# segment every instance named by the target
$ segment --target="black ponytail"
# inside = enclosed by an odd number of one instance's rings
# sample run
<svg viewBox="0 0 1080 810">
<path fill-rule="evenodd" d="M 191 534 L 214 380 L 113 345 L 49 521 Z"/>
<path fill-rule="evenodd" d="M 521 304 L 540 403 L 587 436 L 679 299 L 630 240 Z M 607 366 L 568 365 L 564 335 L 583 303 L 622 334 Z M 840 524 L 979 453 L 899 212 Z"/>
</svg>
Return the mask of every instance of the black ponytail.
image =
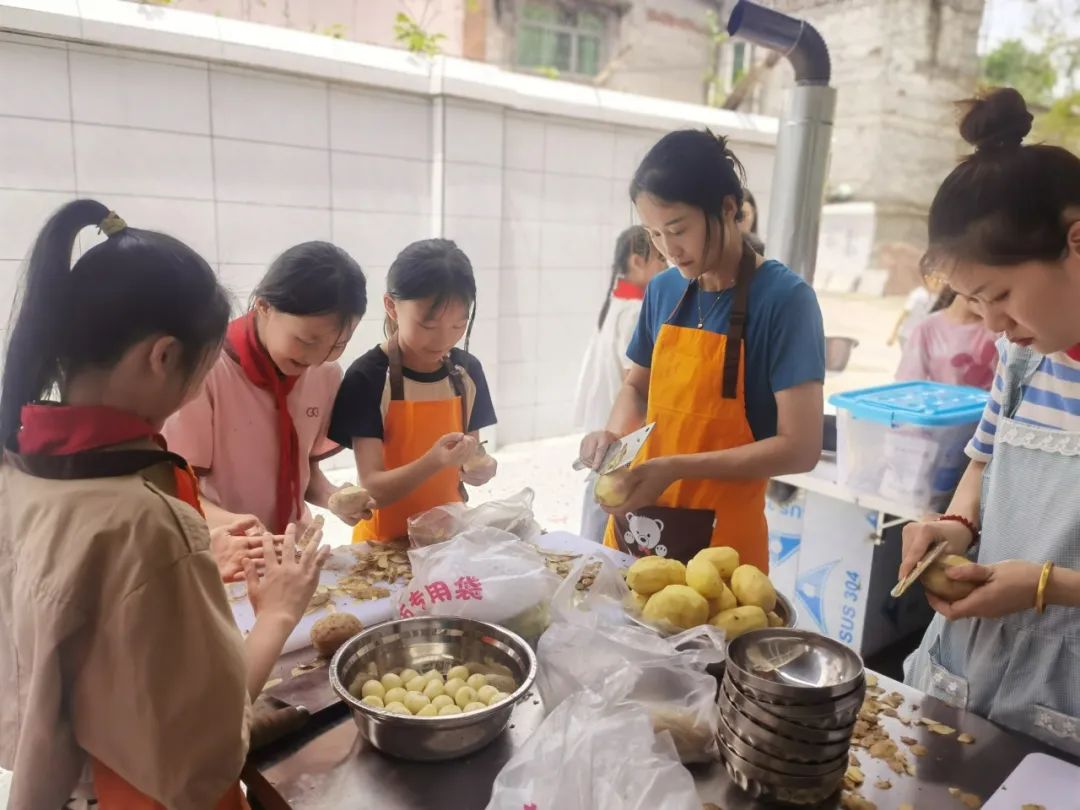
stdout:
<svg viewBox="0 0 1080 810">
<path fill-rule="evenodd" d="M 466 254 L 452 240 L 437 238 L 413 242 L 400 252 L 389 269 L 386 281 L 386 292 L 394 301 L 432 299 L 432 315 L 453 299 L 464 304 L 469 313 L 463 348 L 467 353 L 477 310 L 477 289 L 472 265 Z M 395 329 L 393 322 L 387 317 L 384 329 L 389 336 Z"/>
<path fill-rule="evenodd" d="M 157 333 L 173 336 L 183 345 L 185 367 L 194 369 L 209 349 L 221 342 L 228 321 L 229 301 L 212 268 L 194 250 L 168 235 L 127 227 L 100 202 L 76 199 L 53 214 L 38 235 L 27 264 L 22 292 L 13 311 L 0 393 L 0 441 L 9 442 L 19 430 L 21 407 L 45 397 L 86 368 L 108 368 L 135 343 Z M 90 249 L 71 267 L 72 250 L 79 231 L 90 226 L 103 226 L 109 238 Z"/>
<path fill-rule="evenodd" d="M 611 295 L 619 278 L 627 274 L 631 257 L 637 255 L 648 261 L 651 255 L 652 247 L 651 240 L 645 228 L 636 224 L 621 232 L 617 238 L 611 276 L 605 298 L 599 315 L 597 329 L 602 329 L 604 323 L 610 307 Z"/>
</svg>

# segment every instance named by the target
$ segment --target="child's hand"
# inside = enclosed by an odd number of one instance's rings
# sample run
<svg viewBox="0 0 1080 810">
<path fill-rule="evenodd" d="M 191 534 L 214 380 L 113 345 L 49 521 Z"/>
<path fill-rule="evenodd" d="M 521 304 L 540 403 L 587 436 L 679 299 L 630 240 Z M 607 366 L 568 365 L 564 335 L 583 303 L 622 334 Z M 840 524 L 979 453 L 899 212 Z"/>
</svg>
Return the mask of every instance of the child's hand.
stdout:
<svg viewBox="0 0 1080 810">
<path fill-rule="evenodd" d="M 359 521 L 371 519 L 373 510 L 378 506 L 375 501 L 366 490 L 359 486 L 353 485 L 344 485 L 328 498 L 328 508 L 340 519 L 349 525 L 355 526 Z"/>
<path fill-rule="evenodd" d="M 244 580 L 244 561 L 250 559 L 255 563 L 257 570 L 262 570 L 264 555 L 263 538 L 267 533 L 258 519 L 252 516 L 246 516 L 227 525 L 210 530 L 210 550 L 219 569 L 223 582 L 229 583 Z"/>
<path fill-rule="evenodd" d="M 478 445 L 477 439 L 467 434 L 459 433 L 450 433 L 441 437 L 429 451 L 429 455 L 433 458 L 440 468 L 451 467 L 462 467 L 476 452 Z"/>
<path fill-rule="evenodd" d="M 280 559 L 274 548 L 274 538 L 270 535 L 263 535 L 263 553 L 264 571 L 261 578 L 252 559 L 244 559 L 244 570 L 246 575 L 248 595 L 256 616 L 266 613 L 275 614 L 295 626 L 303 615 L 318 584 L 320 572 L 330 552 L 330 547 L 321 547 L 322 533 L 320 528 L 302 552 L 298 552 L 296 546 L 297 527 L 291 523 L 286 530 L 282 543 Z"/>
</svg>

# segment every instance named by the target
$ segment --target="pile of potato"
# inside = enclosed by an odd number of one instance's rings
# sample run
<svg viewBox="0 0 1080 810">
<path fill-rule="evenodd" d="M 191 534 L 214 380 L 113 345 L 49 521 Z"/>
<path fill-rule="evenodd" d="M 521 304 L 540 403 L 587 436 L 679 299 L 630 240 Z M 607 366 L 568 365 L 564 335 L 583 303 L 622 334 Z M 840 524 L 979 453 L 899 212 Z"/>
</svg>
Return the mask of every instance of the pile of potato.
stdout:
<svg viewBox="0 0 1080 810">
<path fill-rule="evenodd" d="M 648 557 L 637 560 L 627 572 L 627 583 L 631 590 L 632 607 L 639 610 L 644 621 L 662 628 L 687 629 L 707 623 L 722 629 L 729 640 L 751 630 L 784 625 L 783 620 L 774 612 L 777 601 L 775 589 L 766 575 L 754 565 L 740 564 L 738 552 L 731 547 L 711 547 L 702 550 L 686 565 L 676 560 L 659 557 Z"/>
<path fill-rule="evenodd" d="M 474 673 L 465 665 L 456 665 L 449 669 L 445 677 L 438 670 L 432 669 L 422 674 L 412 669 L 388 672 L 377 678 L 367 671 L 358 675 L 350 687 L 349 692 L 367 706 L 390 713 L 423 717 L 446 716 L 478 711 L 507 700 L 518 687 L 513 678 L 506 675 Z"/>
</svg>

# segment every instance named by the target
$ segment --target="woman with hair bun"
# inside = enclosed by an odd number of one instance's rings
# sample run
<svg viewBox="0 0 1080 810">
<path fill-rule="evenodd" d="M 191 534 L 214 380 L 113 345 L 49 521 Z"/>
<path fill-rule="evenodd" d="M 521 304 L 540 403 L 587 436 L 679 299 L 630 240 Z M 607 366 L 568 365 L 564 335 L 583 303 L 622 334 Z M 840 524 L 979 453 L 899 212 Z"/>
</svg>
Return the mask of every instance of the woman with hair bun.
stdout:
<svg viewBox="0 0 1080 810">
<path fill-rule="evenodd" d="M 971 593 L 951 602 L 928 593 L 927 597 L 937 613 L 916 653 L 905 664 L 906 682 L 929 694 L 1077 755 L 1080 751 L 1080 577 L 1080 510 L 1075 493 L 1080 464 L 1080 223 L 1080 158 L 1062 147 L 1023 143 L 1033 120 L 1020 93 L 999 88 L 969 103 L 959 133 L 976 148 L 944 180 L 930 208 L 926 270 L 944 276 L 956 294 L 974 303 L 990 329 L 1004 335 L 990 401 L 966 453 L 972 460 L 944 517 L 905 526 L 901 576 L 910 572 L 935 540 L 945 541 L 949 554 L 971 554 L 977 562 L 949 567 L 947 576 Z"/>
</svg>

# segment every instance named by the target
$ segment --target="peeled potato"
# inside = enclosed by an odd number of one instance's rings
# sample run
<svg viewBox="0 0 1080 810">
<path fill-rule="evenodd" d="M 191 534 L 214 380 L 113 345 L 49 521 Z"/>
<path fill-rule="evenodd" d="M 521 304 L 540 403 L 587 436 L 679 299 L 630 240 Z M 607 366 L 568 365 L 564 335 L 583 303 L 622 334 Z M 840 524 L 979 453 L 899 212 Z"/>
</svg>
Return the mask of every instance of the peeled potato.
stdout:
<svg viewBox="0 0 1080 810">
<path fill-rule="evenodd" d="M 449 668 L 446 678 L 448 682 L 455 679 L 466 681 L 470 675 L 469 669 L 466 666 L 459 665 Z"/>
<path fill-rule="evenodd" d="M 949 568 L 962 565 L 968 565 L 971 561 L 962 556 L 949 554 L 939 558 L 918 578 L 925 590 L 946 601 L 951 602 L 957 601 L 966 597 L 975 589 L 976 585 L 970 582 L 951 580 L 946 573 Z"/>
<path fill-rule="evenodd" d="M 760 607 L 749 605 L 734 608 L 715 615 L 708 623 L 723 630 L 726 637 L 729 641 L 751 630 L 762 629 L 768 626 L 768 620 L 765 613 Z"/>
<path fill-rule="evenodd" d="M 379 697 L 381 699 L 385 696 L 386 690 L 382 683 L 373 679 L 363 683 L 361 690 L 361 696 L 365 698 L 371 696 Z"/>
<path fill-rule="evenodd" d="M 502 692 L 511 693 L 515 691 L 518 687 L 517 683 L 510 675 L 494 674 L 489 674 L 487 677 L 488 684 L 493 686 Z"/>
<path fill-rule="evenodd" d="M 465 680 L 461 678 L 449 678 L 444 685 L 444 693 L 453 697 L 458 693 L 456 692 L 467 685 Z"/>
<path fill-rule="evenodd" d="M 427 680 L 418 675 L 405 682 L 405 687 L 408 692 L 423 692 L 427 684 Z"/>
<path fill-rule="evenodd" d="M 446 694 L 442 694 L 432 699 L 431 704 L 433 706 L 437 709 L 441 709 L 447 706 L 451 706 L 455 705 L 452 697 Z"/>
<path fill-rule="evenodd" d="M 330 658 L 341 645 L 363 630 L 363 624 L 354 616 L 348 613 L 336 612 L 317 620 L 310 630 L 310 639 L 318 655 L 324 658 Z"/>
<path fill-rule="evenodd" d="M 708 559 L 694 557 L 686 567 L 686 584 L 708 599 L 720 598 L 727 589 L 718 570 Z"/>
<path fill-rule="evenodd" d="M 714 599 L 709 599 L 710 616 L 738 606 L 738 602 L 734 594 L 728 586 L 724 584 L 724 588 L 720 596 Z"/>
<path fill-rule="evenodd" d="M 705 559 L 712 563 L 717 569 L 722 579 L 728 580 L 732 577 L 733 573 L 740 564 L 739 553 L 733 548 L 725 546 L 716 546 L 704 549 L 698 552 L 694 559 Z"/>
<path fill-rule="evenodd" d="M 470 703 L 463 707 L 463 711 L 467 713 L 480 710 L 487 708 L 487 704 L 479 701 L 475 701 Z"/>
<path fill-rule="evenodd" d="M 384 701 L 379 697 L 375 695 L 370 695 L 364 697 L 361 701 L 362 704 L 377 708 L 384 708 Z"/>
<path fill-rule="evenodd" d="M 409 668 L 402 670 L 399 674 L 403 685 L 407 684 L 407 683 L 418 676 L 419 674 L 416 670 Z"/>
<path fill-rule="evenodd" d="M 643 610 L 650 596 L 631 590 L 628 597 L 627 596 L 626 604 L 628 608 L 637 613 L 641 613 Z"/>
<path fill-rule="evenodd" d="M 467 686 L 477 690 L 487 685 L 487 676 L 477 673 L 469 676 L 466 682 Z"/>
<path fill-rule="evenodd" d="M 643 612 L 643 618 L 647 621 L 657 623 L 669 623 L 683 629 L 688 629 L 705 623 L 708 619 L 708 602 L 704 597 L 691 587 L 684 585 L 670 585 L 650 598 Z"/>
<path fill-rule="evenodd" d="M 684 585 L 686 581 L 686 566 L 678 560 L 652 556 L 639 559 L 633 563 L 627 572 L 626 581 L 631 590 L 643 595 L 650 596 L 659 592 L 669 585 Z"/>
<path fill-rule="evenodd" d="M 387 673 L 382 676 L 380 680 L 385 689 L 399 688 L 403 686 L 402 680 L 398 674 L 394 673 Z"/>
<path fill-rule="evenodd" d="M 444 684 L 444 679 L 442 675 L 438 670 L 433 669 L 425 672 L 422 676 L 427 682 L 436 681 L 440 684 Z"/>
<path fill-rule="evenodd" d="M 351 485 L 342 488 L 331 494 L 328 500 L 328 508 L 336 514 L 343 513 L 358 512 L 366 509 L 370 506 L 371 498 L 367 490 L 359 486 Z"/>
<path fill-rule="evenodd" d="M 626 501 L 629 495 L 629 489 L 627 485 L 627 478 L 630 471 L 626 466 L 605 475 L 598 476 L 594 486 L 594 497 L 597 503 L 610 508 L 616 508 Z"/>
<path fill-rule="evenodd" d="M 388 705 L 395 702 L 405 703 L 403 702 L 408 692 L 402 687 L 395 687 L 387 690 L 384 696 L 384 702 Z"/>
<path fill-rule="evenodd" d="M 414 715 L 418 717 L 433 717 L 438 715 L 439 710 L 432 704 L 428 704 L 419 709 Z"/>
<path fill-rule="evenodd" d="M 461 714 L 463 710 L 459 706 L 451 704 L 443 707 L 439 709 L 438 714 L 440 716 L 446 716 L 450 715 Z"/>
<path fill-rule="evenodd" d="M 411 713 L 407 707 L 401 702 L 393 702 L 386 704 L 385 711 L 392 713 L 406 715 L 411 715 Z"/>
<path fill-rule="evenodd" d="M 746 564 L 740 566 L 733 572 L 731 582 L 731 589 L 740 605 L 751 605 L 759 607 L 765 612 L 774 610 L 777 601 L 775 589 L 767 576 L 753 565 Z"/>
<path fill-rule="evenodd" d="M 509 699 L 510 695 L 504 692 L 498 692 L 489 699 L 488 704 L 490 706 L 495 705 Z"/>
<path fill-rule="evenodd" d="M 773 628 L 785 626 L 785 622 L 775 611 L 769 611 L 766 615 L 768 626 Z"/>
<path fill-rule="evenodd" d="M 454 703 L 463 709 L 470 703 L 475 702 L 477 697 L 476 689 L 466 686 L 458 690 L 454 696 Z"/>
<path fill-rule="evenodd" d="M 431 680 L 425 684 L 422 693 L 430 699 L 433 699 L 445 693 L 442 682 Z"/>
<path fill-rule="evenodd" d="M 418 711 L 431 703 L 429 698 L 419 692 L 412 691 L 407 694 L 403 702 L 406 707 L 411 713 L 416 714 Z"/>
<path fill-rule="evenodd" d="M 479 701 L 487 704 L 493 696 L 499 694 L 499 690 L 495 687 L 491 685 L 484 685 L 477 689 L 477 697 Z"/>
</svg>

